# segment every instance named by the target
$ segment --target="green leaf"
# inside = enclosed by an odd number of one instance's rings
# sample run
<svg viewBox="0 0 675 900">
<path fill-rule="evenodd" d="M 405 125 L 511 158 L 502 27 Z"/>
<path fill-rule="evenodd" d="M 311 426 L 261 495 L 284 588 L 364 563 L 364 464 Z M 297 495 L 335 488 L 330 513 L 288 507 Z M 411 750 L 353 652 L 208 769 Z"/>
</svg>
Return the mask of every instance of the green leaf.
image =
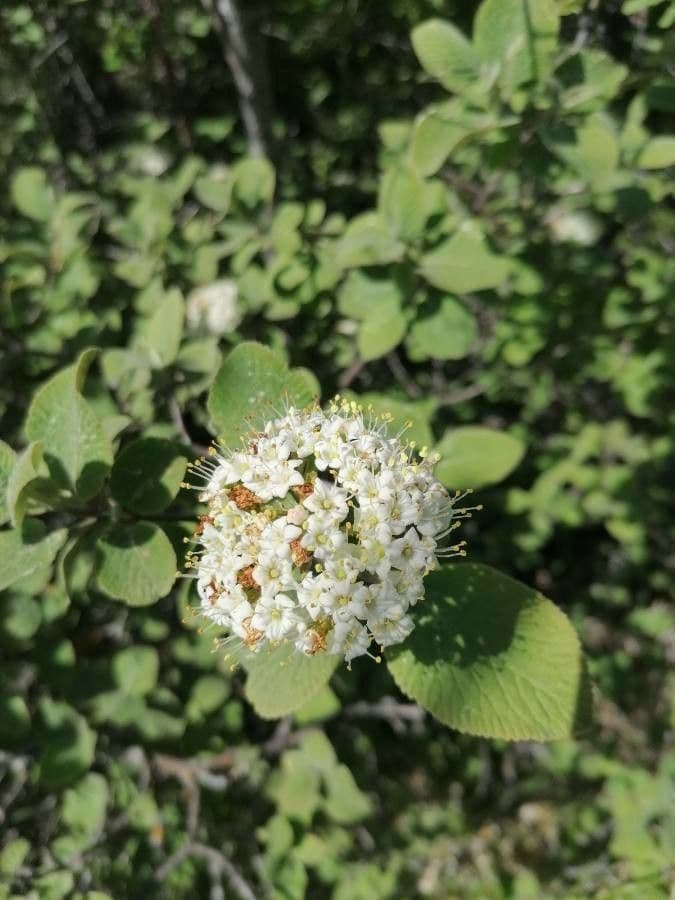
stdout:
<svg viewBox="0 0 675 900">
<path fill-rule="evenodd" d="M 652 137 L 638 155 L 637 164 L 638 168 L 651 169 L 657 169 L 670 167 L 675 165 L 675 136 L 669 135 Z"/>
<path fill-rule="evenodd" d="M 407 328 L 407 320 L 400 307 L 398 299 L 391 296 L 389 301 L 371 309 L 368 316 L 361 322 L 357 335 L 357 345 L 361 359 L 368 361 L 379 358 L 389 352 L 399 344 L 405 335 Z"/>
<path fill-rule="evenodd" d="M 445 486 L 452 489 L 478 488 L 498 483 L 508 476 L 518 465 L 524 453 L 524 445 L 510 434 L 478 426 L 467 426 L 448 430 L 435 450 L 442 456 L 436 467 L 436 475 Z"/>
<path fill-rule="evenodd" d="M 28 513 L 39 514 L 46 507 L 57 505 L 59 500 L 59 491 L 46 475 L 47 469 L 43 462 L 43 454 L 42 443 L 38 441 L 30 443 L 17 458 L 9 477 L 6 489 L 6 502 L 11 525 L 19 527 Z"/>
<path fill-rule="evenodd" d="M 216 376 L 208 398 L 208 410 L 215 429 L 221 442 L 228 447 L 239 446 L 242 436 L 263 425 L 270 419 L 282 414 L 287 403 L 300 408 L 307 406 L 320 395 L 319 385 L 312 373 L 304 369 L 289 369 L 281 358 L 267 347 L 254 342 L 245 342 L 238 345 L 224 360 Z"/>
<path fill-rule="evenodd" d="M 153 515 L 162 511 L 170 504 L 178 492 L 185 473 L 187 459 L 179 444 L 159 438 L 148 437 L 138 439 L 127 445 L 116 458 L 111 471 L 110 487 L 113 498 L 122 505 L 138 514 Z"/>
<path fill-rule="evenodd" d="M 96 580 L 97 588 L 111 598 L 123 601 L 132 606 L 145 606 L 153 603 L 170 591 L 176 576 L 176 557 L 172 546 L 164 531 L 150 521 L 115 525 L 107 529 L 98 540 L 96 549 L 98 565 Z"/>
<path fill-rule="evenodd" d="M 75 883 L 75 879 L 72 872 L 65 870 L 51 871 L 34 879 L 33 886 L 35 890 L 35 895 L 42 900 L 64 900 L 65 897 L 72 896 L 72 891 Z"/>
<path fill-rule="evenodd" d="M 453 152 L 463 144 L 473 138 L 500 127 L 512 125 L 517 120 L 505 118 L 499 119 L 492 113 L 486 113 L 468 109 L 458 100 L 452 100 L 446 103 L 430 107 L 416 119 L 413 131 L 411 146 L 411 160 L 417 171 L 426 176 L 435 174 Z"/>
<path fill-rule="evenodd" d="M 454 360 L 464 358 L 469 352 L 477 337 L 477 327 L 475 317 L 452 297 L 443 297 L 435 309 L 431 314 L 418 317 L 411 327 L 407 343 L 409 357 L 415 361 L 431 358 L 446 360 Z"/>
<path fill-rule="evenodd" d="M 55 375 L 39 389 L 30 405 L 26 422 L 26 434 L 30 440 L 43 442 L 44 458 L 51 477 L 57 486 L 72 492 L 79 500 L 88 500 L 98 493 L 112 462 L 112 450 L 98 417 L 82 395 L 81 389 L 89 365 L 96 351 L 88 350 L 82 353 L 76 363 Z"/>
<path fill-rule="evenodd" d="M 29 710 L 23 698 L 16 695 L 10 696 L 0 695 L 0 744 L 5 747 L 7 743 L 14 743 L 24 738 L 29 733 L 31 725 L 31 719 Z M 2 864 L 0 860 L 0 873 L 2 870 Z"/>
<path fill-rule="evenodd" d="M 26 447 L 23 452 L 19 455 L 7 481 L 6 490 L 6 503 L 11 524 L 16 527 L 20 526 L 23 520 L 28 502 L 32 494 L 31 488 L 39 477 L 39 468 L 43 459 L 42 442 L 33 442 Z"/>
<path fill-rule="evenodd" d="M 455 293 L 465 293 L 495 288 L 504 282 L 509 272 L 509 265 L 507 260 L 494 254 L 487 244 L 483 235 L 470 223 L 422 258 L 420 270 L 424 278 L 435 287 Z"/>
<path fill-rule="evenodd" d="M 436 79 L 448 90 L 460 93 L 474 86 L 479 74 L 480 60 L 472 45 L 462 32 L 449 22 L 439 19 L 430 19 L 413 29 L 411 36 L 413 47 L 422 66 L 427 73 Z"/>
<path fill-rule="evenodd" d="M 389 167 L 385 172 L 381 183 L 378 202 L 383 218 L 396 236 L 405 241 L 413 240 L 422 233 L 427 219 L 426 184 L 419 175 L 403 164 Z"/>
<path fill-rule="evenodd" d="M 17 459 L 17 455 L 13 449 L 7 444 L 0 439 L 0 524 L 7 522 L 11 514 L 8 505 L 7 494 L 8 484 Z"/>
<path fill-rule="evenodd" d="M 17 838 L 9 841 L 0 852 L 0 873 L 4 876 L 12 876 L 15 871 L 19 868 L 30 851 L 31 847 L 30 842 L 24 838 Z"/>
<path fill-rule="evenodd" d="M 223 677 L 216 675 L 207 675 L 200 678 L 193 686 L 186 708 L 186 713 L 190 721 L 197 722 L 201 721 L 207 716 L 222 708 L 230 694 L 230 685 Z"/>
<path fill-rule="evenodd" d="M 156 649 L 150 646 L 133 646 L 120 651 L 112 659 L 112 671 L 114 680 L 121 691 L 128 695 L 135 696 L 143 696 L 148 693 L 156 686 L 159 667 L 159 659 Z"/>
<path fill-rule="evenodd" d="M 344 764 L 338 764 L 330 770 L 323 772 L 327 795 L 324 805 L 324 810 L 330 819 L 341 824 L 353 824 L 367 817 L 372 811 L 372 804 L 369 799 L 359 788 L 350 770 Z"/>
<path fill-rule="evenodd" d="M 333 716 L 340 710 L 341 706 L 340 700 L 332 689 L 327 684 L 323 689 L 295 712 L 294 717 L 296 724 L 302 727 L 306 725 L 327 720 Z"/>
<path fill-rule="evenodd" d="M 544 135 L 546 146 L 595 188 L 602 189 L 619 164 L 620 149 L 618 138 L 612 126 L 602 116 L 592 116 L 576 129 L 564 124 L 557 126 Z"/>
<path fill-rule="evenodd" d="M 397 261 L 403 257 L 406 247 L 386 225 L 377 212 L 367 212 L 356 217 L 349 222 L 342 237 L 335 244 L 335 264 L 342 269 L 360 266 L 380 265 Z"/>
<path fill-rule="evenodd" d="M 17 642 L 22 643 L 30 640 L 36 633 L 41 625 L 42 619 L 41 607 L 32 596 L 24 594 L 20 595 L 11 593 L 0 597 L 0 635 L 11 643 Z M 45 579 L 42 578 L 42 569 L 37 574 L 41 583 L 38 590 L 42 589 Z"/>
<path fill-rule="evenodd" d="M 274 195 L 275 181 L 275 170 L 268 160 L 261 158 L 252 158 L 239 161 L 232 169 L 232 173 L 234 180 L 234 196 L 247 207 L 252 208 L 259 205 L 270 203 Z"/>
<path fill-rule="evenodd" d="M 185 303 L 181 293 L 177 288 L 166 292 L 153 314 L 141 322 L 138 339 L 140 347 L 148 351 L 154 368 L 165 368 L 174 362 L 178 353 L 183 332 L 183 327 L 185 312 Z"/>
<path fill-rule="evenodd" d="M 20 528 L 0 531 L 0 559 L 3 563 L 0 567 L 0 591 L 19 580 L 28 577 L 50 565 L 67 537 L 67 529 L 59 529 L 48 533 L 42 522 L 35 520 L 26 520 Z"/>
<path fill-rule="evenodd" d="M 513 88 L 528 81 L 540 81 L 549 73 L 557 45 L 559 15 L 555 0 L 483 0 L 476 15 L 473 39 L 475 50 L 486 67 L 496 67 L 499 80 L 508 94 Z"/>
<path fill-rule="evenodd" d="M 552 740 L 569 738 L 589 725 L 591 704 L 590 685 L 577 635 L 568 619 L 552 602 L 531 589 L 487 566 L 464 563 L 445 567 L 427 578 L 426 600 L 419 607 L 415 629 L 403 645 L 388 654 L 390 671 L 401 690 L 448 726 L 477 736 L 515 740 Z"/>
<path fill-rule="evenodd" d="M 208 208 L 219 213 L 226 213 L 230 206 L 234 180 L 231 170 L 223 166 L 212 167 L 208 174 L 198 178 L 195 182 L 193 190 L 199 201 Z"/>
<path fill-rule="evenodd" d="M 340 289 L 338 297 L 338 307 L 341 313 L 360 322 L 357 334 L 357 343 L 360 354 L 364 361 L 379 358 L 398 345 L 404 336 L 407 329 L 407 320 L 402 310 L 403 295 L 400 287 L 394 279 L 373 278 L 358 270 L 349 273 Z"/>
<path fill-rule="evenodd" d="M 22 214 L 34 220 L 42 222 L 48 221 L 54 208 L 54 191 L 48 183 L 43 169 L 36 167 L 25 167 L 18 170 L 12 180 L 10 190 L 13 203 Z"/>
<path fill-rule="evenodd" d="M 556 77 L 565 88 L 562 98 L 563 109 L 579 112 L 589 112 L 600 109 L 614 97 L 628 73 L 628 69 L 624 66 L 616 63 L 607 53 L 595 48 L 585 48 L 565 62 L 556 72 Z"/>
<path fill-rule="evenodd" d="M 97 773 L 88 773 L 79 783 L 65 791 L 63 798 L 60 820 L 62 825 L 66 827 L 72 832 L 91 838 L 99 832 L 105 820 L 105 815 L 108 798 L 108 787 L 105 778 Z"/>
<path fill-rule="evenodd" d="M 46 699 L 40 702 L 40 710 L 45 722 L 46 735 L 42 744 L 43 750 L 39 762 L 39 782 L 48 789 L 56 789 L 74 782 L 89 769 L 93 761 L 97 734 L 90 729 L 85 719 L 66 703 L 57 703 Z"/>
<path fill-rule="evenodd" d="M 266 719 L 280 718 L 296 710 L 313 697 L 326 685 L 340 661 L 338 657 L 323 653 L 308 656 L 297 652 L 291 643 L 286 643 L 273 650 L 264 650 L 257 654 L 249 654 L 244 663 L 248 673 L 245 694 L 259 716 Z"/>
</svg>

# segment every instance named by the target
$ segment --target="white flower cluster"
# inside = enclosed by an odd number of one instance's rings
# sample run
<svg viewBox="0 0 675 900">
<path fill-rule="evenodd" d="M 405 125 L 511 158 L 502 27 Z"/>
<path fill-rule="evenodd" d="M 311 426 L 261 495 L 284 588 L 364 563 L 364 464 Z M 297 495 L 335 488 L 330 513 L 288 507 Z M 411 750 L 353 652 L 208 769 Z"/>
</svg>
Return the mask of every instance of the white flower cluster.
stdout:
<svg viewBox="0 0 675 900">
<path fill-rule="evenodd" d="M 212 334 L 219 335 L 229 333 L 235 330 L 241 322 L 242 316 L 238 302 L 238 289 L 235 281 L 228 279 L 222 279 L 194 289 L 188 294 L 186 309 L 186 316 L 189 327 L 195 329 L 203 327 Z"/>
<path fill-rule="evenodd" d="M 216 452 L 194 466 L 207 481 L 200 498 L 209 504 L 195 534 L 202 550 L 188 554 L 188 565 L 196 570 L 202 613 L 254 650 L 289 640 L 300 653 L 311 654 L 324 651 L 351 659 L 368 652 L 372 639 L 383 648 L 406 639 L 414 627 L 408 610 L 424 597 L 423 577 L 437 565 L 437 556 L 463 554 L 459 546 L 439 548 L 438 542 L 461 523 L 451 520 L 467 513 L 454 507 L 455 500 L 433 476 L 433 459 L 386 433 L 387 423 L 366 414 L 354 403 L 336 398 L 326 412 L 316 407 L 300 411 L 293 408 L 252 437 L 245 449 L 226 455 Z"/>
</svg>

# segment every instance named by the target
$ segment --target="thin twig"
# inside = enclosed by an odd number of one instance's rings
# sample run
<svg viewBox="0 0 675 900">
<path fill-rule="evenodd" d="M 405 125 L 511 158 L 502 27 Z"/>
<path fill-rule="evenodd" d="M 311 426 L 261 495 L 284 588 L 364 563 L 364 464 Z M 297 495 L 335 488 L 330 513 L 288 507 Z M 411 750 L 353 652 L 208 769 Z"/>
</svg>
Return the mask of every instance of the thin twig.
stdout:
<svg viewBox="0 0 675 900">
<path fill-rule="evenodd" d="M 272 735 L 261 747 L 263 754 L 270 756 L 277 756 L 285 749 L 289 742 L 291 736 L 292 726 L 292 722 L 291 717 L 287 717 L 280 719 Z"/>
<path fill-rule="evenodd" d="M 417 400 L 423 396 L 423 392 L 407 372 L 397 353 L 393 351 L 387 355 L 386 360 L 390 370 L 399 383 L 410 397 Z"/>
<path fill-rule="evenodd" d="M 367 363 L 363 360 L 358 358 L 338 377 L 338 383 L 339 387 L 344 389 L 349 387 L 354 380 L 360 373 Z"/>
<path fill-rule="evenodd" d="M 445 393 L 435 398 L 438 405 L 446 406 L 455 405 L 478 396 L 485 392 L 485 386 L 478 384 L 474 384 Z"/>
<path fill-rule="evenodd" d="M 233 891 L 243 900 L 256 900 L 256 896 L 252 888 L 233 864 L 222 852 L 213 847 L 190 840 L 188 840 L 158 868 L 155 876 L 157 881 L 163 881 L 172 870 L 186 859 L 192 857 L 200 858 L 206 862 L 213 882 L 217 885 L 221 878 L 225 877 Z M 212 884 L 211 899 L 216 900 L 224 895 L 215 889 Z"/>
<path fill-rule="evenodd" d="M 381 719 L 388 722 L 397 734 L 404 732 L 406 724 L 419 724 L 425 719 L 425 711 L 418 704 L 399 703 L 391 697 L 386 696 L 376 702 L 359 701 L 344 708 L 341 714 L 351 718 L 372 718 Z"/>
<path fill-rule="evenodd" d="M 204 455 L 208 453 L 208 447 L 194 442 L 188 432 L 178 403 L 175 397 L 171 396 L 168 402 L 169 413 L 172 421 L 182 441 L 198 455 Z"/>
</svg>

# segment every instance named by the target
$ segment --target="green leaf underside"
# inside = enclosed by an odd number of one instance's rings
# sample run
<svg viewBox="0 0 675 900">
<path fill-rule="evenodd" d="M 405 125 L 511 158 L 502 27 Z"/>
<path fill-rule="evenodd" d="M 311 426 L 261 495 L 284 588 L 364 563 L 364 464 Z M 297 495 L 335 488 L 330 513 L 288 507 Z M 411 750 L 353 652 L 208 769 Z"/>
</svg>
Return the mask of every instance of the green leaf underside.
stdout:
<svg viewBox="0 0 675 900">
<path fill-rule="evenodd" d="M 318 397 L 320 392 L 319 384 L 312 373 L 304 369 L 289 370 L 283 360 L 268 348 L 255 342 L 244 342 L 236 347 L 225 359 L 218 372 L 208 397 L 208 408 L 213 424 L 222 444 L 228 447 L 239 446 L 243 437 L 257 428 L 263 427 L 266 422 L 283 414 L 287 406 L 305 407 Z"/>
<path fill-rule="evenodd" d="M 27 577 L 51 564 L 67 537 L 67 529 L 61 529 L 48 533 L 42 523 L 36 520 L 28 520 L 19 528 L 0 531 L 0 590 L 3 590 L 14 582 Z"/>
<path fill-rule="evenodd" d="M 270 651 L 263 650 L 258 654 L 248 654 L 243 662 L 248 674 L 245 691 L 246 696 L 259 716 L 266 719 L 280 718 L 295 711 L 312 698 L 326 685 L 340 661 L 339 657 L 323 653 L 307 656 L 298 652 L 289 642 Z"/>
<path fill-rule="evenodd" d="M 163 439 L 150 437 L 138 439 L 126 446 L 115 460 L 111 473 L 110 487 L 113 497 L 125 507 L 140 514 L 151 515 L 161 512 L 170 504 L 178 492 L 185 473 L 187 458 L 177 444 Z"/>
<path fill-rule="evenodd" d="M 455 489 L 478 488 L 497 483 L 508 476 L 519 463 L 523 455 L 524 448 L 521 442 L 510 434 L 483 427 L 466 426 L 448 431 L 435 450 L 442 455 L 436 469 L 436 475 L 446 487 Z"/>
<path fill-rule="evenodd" d="M 517 740 L 552 740 L 569 738 L 588 726 L 591 704 L 590 686 L 577 636 L 569 620 L 554 604 L 533 590 L 485 565 L 463 563 L 449 566 L 427 578 L 426 597 L 416 614 L 416 627 L 406 642 L 388 653 L 388 666 L 399 688 L 445 724 L 460 731 L 483 737 Z"/>
<path fill-rule="evenodd" d="M 98 589 L 111 598 L 123 601 L 132 606 L 145 606 L 151 604 L 168 593 L 174 583 L 177 563 L 173 547 L 162 529 L 149 521 L 115 525 L 108 529 L 97 543 L 98 568 L 96 579 Z"/>
</svg>

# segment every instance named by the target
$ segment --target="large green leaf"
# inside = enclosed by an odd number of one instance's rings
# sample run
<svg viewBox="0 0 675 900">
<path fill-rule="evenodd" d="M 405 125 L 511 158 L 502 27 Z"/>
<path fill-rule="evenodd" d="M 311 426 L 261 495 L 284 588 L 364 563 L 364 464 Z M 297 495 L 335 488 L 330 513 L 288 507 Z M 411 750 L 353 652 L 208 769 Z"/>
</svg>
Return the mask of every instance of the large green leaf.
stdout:
<svg viewBox="0 0 675 900">
<path fill-rule="evenodd" d="M 170 504 L 178 492 L 185 473 L 187 459 L 181 447 L 174 442 L 160 438 L 149 437 L 136 440 L 126 446 L 116 458 L 111 471 L 110 487 L 112 495 L 120 504 L 133 511 L 142 515 L 151 515 L 161 512 Z"/>
<path fill-rule="evenodd" d="M 67 529 L 58 529 L 48 533 L 43 523 L 37 520 L 25 520 L 20 528 L 0 531 L 0 591 L 4 589 L 15 582 L 28 577 L 48 567 L 67 538 Z"/>
<path fill-rule="evenodd" d="M 427 281 L 437 288 L 455 293 L 465 293 L 498 287 L 508 277 L 509 265 L 507 260 L 494 254 L 488 246 L 483 235 L 470 223 L 421 259 L 421 273 Z"/>
<path fill-rule="evenodd" d="M 58 373 L 39 389 L 30 405 L 26 422 L 26 434 L 31 441 L 42 441 L 45 459 L 52 480 L 59 487 L 73 493 L 80 500 L 90 499 L 98 492 L 112 462 L 112 448 L 97 415 L 82 395 L 81 391 L 86 372 L 96 351 L 88 350 L 82 353 L 76 363 Z"/>
<path fill-rule="evenodd" d="M 426 600 L 417 608 L 415 629 L 405 643 L 387 653 L 390 671 L 401 690 L 446 724 L 458 730 L 479 736 L 517 740 L 551 740 L 569 738 L 589 725 L 591 705 L 590 685 L 577 635 L 568 619 L 553 603 L 535 591 L 489 567 L 475 564 L 462 563 L 447 566 L 427 578 Z"/>
<path fill-rule="evenodd" d="M 443 297 L 435 310 L 416 319 L 411 328 L 407 343 L 410 358 L 416 361 L 431 358 L 446 360 L 454 360 L 463 358 L 468 354 L 477 336 L 477 325 L 474 316 L 452 297 Z"/>
<path fill-rule="evenodd" d="M 479 426 L 466 426 L 448 430 L 436 449 L 442 458 L 436 467 L 436 475 L 448 488 L 456 489 L 476 488 L 498 483 L 505 478 L 519 463 L 525 450 L 520 440 L 507 433 Z"/>
<path fill-rule="evenodd" d="M 321 653 L 309 656 L 297 652 L 291 643 L 286 643 L 273 650 L 263 650 L 257 654 L 248 654 L 244 662 L 248 675 L 246 686 L 246 696 L 260 717 L 268 719 L 280 718 L 296 710 L 318 693 L 329 680 L 340 660 L 337 656 Z"/>
<path fill-rule="evenodd" d="M 224 360 L 216 376 L 208 398 L 208 408 L 213 425 L 222 444 L 233 448 L 240 444 L 242 437 L 257 427 L 261 427 L 270 419 L 282 415 L 285 407 L 290 404 L 302 408 L 318 398 L 320 391 L 319 384 L 312 373 L 304 369 L 289 369 L 281 358 L 267 347 L 254 342 L 244 342 L 236 347 Z"/>
<path fill-rule="evenodd" d="M 480 59 L 470 42 L 461 31 L 449 22 L 439 19 L 430 19 L 413 29 L 411 36 L 413 47 L 418 58 L 425 71 L 440 82 L 446 89 L 460 93 L 474 86 L 479 73 Z"/>
<path fill-rule="evenodd" d="M 559 24 L 559 13 L 555 0 L 483 0 L 476 16 L 474 27 L 474 45 L 477 53 L 486 67 L 495 67 L 501 84 L 507 91 L 525 82 L 542 80 L 548 73 L 556 50 Z"/>
<path fill-rule="evenodd" d="M 98 567 L 96 573 L 96 586 L 107 596 L 123 601 L 132 606 L 145 606 L 151 604 L 168 593 L 176 577 L 176 557 L 172 546 L 164 531 L 154 523 L 142 522 L 118 524 L 107 529 L 98 540 L 96 548 Z"/>
</svg>

